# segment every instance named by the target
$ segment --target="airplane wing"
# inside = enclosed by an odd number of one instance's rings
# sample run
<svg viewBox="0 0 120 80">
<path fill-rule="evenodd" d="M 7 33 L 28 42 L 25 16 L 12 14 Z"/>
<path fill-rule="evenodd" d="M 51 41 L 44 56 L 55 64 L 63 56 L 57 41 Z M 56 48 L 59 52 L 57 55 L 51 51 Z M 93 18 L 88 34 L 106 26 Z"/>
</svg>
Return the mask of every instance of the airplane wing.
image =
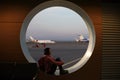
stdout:
<svg viewBox="0 0 120 80">
<path fill-rule="evenodd" d="M 37 40 L 35 39 L 31 36 L 29 37 L 31 42 L 40 43 L 55 43 L 55 41 L 49 40 Z"/>
</svg>

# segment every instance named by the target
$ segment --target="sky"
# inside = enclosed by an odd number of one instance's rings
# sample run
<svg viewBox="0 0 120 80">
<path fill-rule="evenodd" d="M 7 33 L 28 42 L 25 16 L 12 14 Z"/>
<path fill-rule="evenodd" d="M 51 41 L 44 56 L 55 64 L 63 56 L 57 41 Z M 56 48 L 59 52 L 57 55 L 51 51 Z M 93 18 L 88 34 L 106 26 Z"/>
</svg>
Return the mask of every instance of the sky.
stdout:
<svg viewBox="0 0 120 80">
<path fill-rule="evenodd" d="M 86 25 L 81 16 L 74 11 L 68 8 L 64 7 L 57 6 L 55 7 L 50 7 L 43 10 L 36 14 L 30 22 L 27 29 L 26 34 L 26 39 L 29 39 L 29 36 L 31 36 L 36 39 L 43 40 L 47 40 L 64 41 L 74 41 L 77 37 L 78 39 L 78 35 L 82 35 L 86 37 L 84 38 L 88 38 L 89 33 L 88 30 L 87 26 Z"/>
</svg>

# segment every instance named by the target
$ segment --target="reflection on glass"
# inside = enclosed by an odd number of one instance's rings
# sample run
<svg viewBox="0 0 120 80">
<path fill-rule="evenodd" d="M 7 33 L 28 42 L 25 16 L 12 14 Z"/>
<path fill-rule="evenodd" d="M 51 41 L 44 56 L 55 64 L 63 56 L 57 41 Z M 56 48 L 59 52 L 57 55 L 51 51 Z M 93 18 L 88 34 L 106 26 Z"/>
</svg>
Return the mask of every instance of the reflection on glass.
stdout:
<svg viewBox="0 0 120 80">
<path fill-rule="evenodd" d="M 68 68 L 74 65 L 75 64 L 82 58 L 86 51 L 88 46 L 89 40 L 89 33 L 86 24 L 80 15 L 75 12 L 72 10 L 68 8 L 56 6 L 57 7 L 50 7 L 45 9 L 41 11 L 33 17 L 33 18 L 29 24 L 26 33 L 26 43 L 29 51 L 31 55 L 36 61 L 36 63 L 39 59 L 39 58 L 43 56 L 44 50 L 47 46 L 48 47 L 51 49 L 51 55 L 55 58 L 60 57 L 64 62 L 64 64 L 62 65 L 64 69 Z"/>
</svg>

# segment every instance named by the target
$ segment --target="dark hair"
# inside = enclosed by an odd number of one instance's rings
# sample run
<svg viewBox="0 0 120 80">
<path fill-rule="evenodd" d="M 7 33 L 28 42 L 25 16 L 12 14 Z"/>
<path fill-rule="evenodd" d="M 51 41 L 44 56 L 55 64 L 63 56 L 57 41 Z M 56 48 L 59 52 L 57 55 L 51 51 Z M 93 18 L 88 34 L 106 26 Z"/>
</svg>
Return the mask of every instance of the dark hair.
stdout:
<svg viewBox="0 0 120 80">
<path fill-rule="evenodd" d="M 45 48 L 44 51 L 44 55 L 50 55 L 51 53 L 50 52 L 50 48 Z"/>
</svg>

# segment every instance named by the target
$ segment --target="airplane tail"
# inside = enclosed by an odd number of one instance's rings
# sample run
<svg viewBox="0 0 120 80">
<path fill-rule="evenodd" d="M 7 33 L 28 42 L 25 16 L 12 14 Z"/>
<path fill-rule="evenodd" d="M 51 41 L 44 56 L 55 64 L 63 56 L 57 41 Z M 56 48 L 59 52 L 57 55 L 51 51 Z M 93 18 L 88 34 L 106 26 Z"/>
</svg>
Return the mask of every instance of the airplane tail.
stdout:
<svg viewBox="0 0 120 80">
<path fill-rule="evenodd" d="M 35 39 L 31 36 L 29 37 L 31 41 L 35 41 Z"/>
<path fill-rule="evenodd" d="M 80 40 L 83 40 L 85 38 L 83 37 L 85 36 L 81 35 L 79 36 Z"/>
</svg>

